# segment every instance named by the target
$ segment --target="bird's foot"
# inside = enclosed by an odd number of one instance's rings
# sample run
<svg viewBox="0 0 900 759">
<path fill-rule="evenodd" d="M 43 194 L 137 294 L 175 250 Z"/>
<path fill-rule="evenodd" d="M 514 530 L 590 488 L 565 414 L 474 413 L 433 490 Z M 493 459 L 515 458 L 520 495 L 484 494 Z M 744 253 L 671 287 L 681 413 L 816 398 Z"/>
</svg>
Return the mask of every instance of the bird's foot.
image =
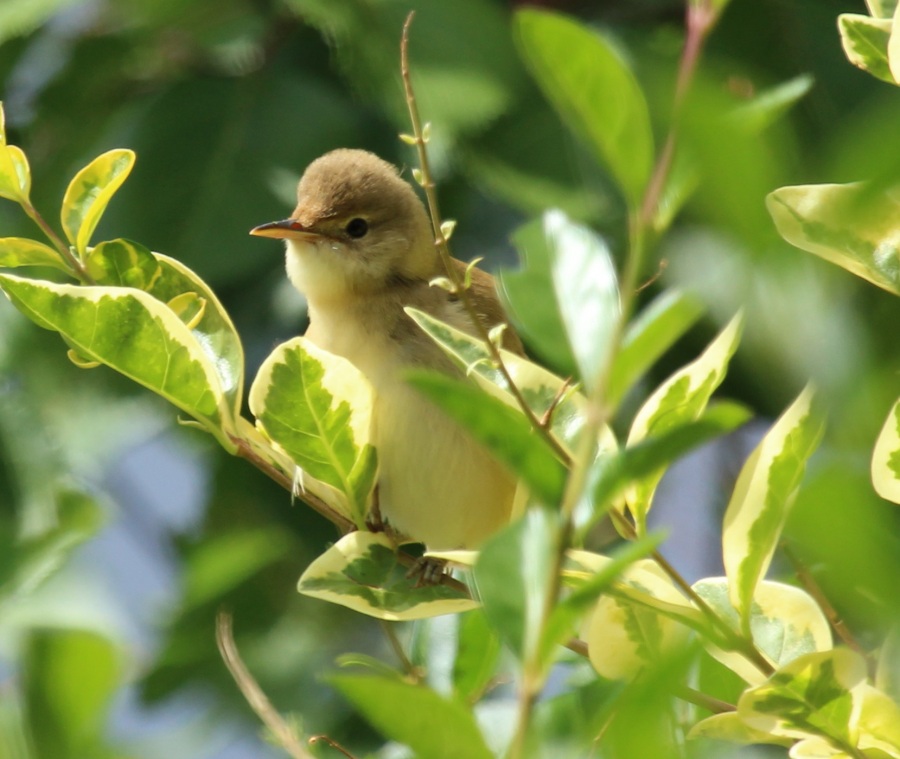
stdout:
<svg viewBox="0 0 900 759">
<path fill-rule="evenodd" d="M 445 576 L 446 560 L 427 556 L 423 556 L 417 559 L 407 572 L 406 577 L 415 581 L 415 587 L 426 587 L 441 584 Z"/>
</svg>

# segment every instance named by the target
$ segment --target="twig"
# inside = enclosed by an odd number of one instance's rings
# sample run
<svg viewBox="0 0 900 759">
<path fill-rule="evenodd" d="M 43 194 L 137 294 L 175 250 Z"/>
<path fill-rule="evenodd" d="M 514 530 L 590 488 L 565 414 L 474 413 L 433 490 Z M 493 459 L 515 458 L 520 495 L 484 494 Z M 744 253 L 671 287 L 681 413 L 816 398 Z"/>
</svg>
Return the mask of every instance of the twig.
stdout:
<svg viewBox="0 0 900 759">
<path fill-rule="evenodd" d="M 786 544 L 782 543 L 781 548 L 793 567 L 796 575 L 801 584 L 819 606 L 835 632 L 845 645 L 863 656 L 868 661 L 870 673 L 874 671 L 874 664 L 870 659 L 868 653 L 857 640 L 838 612 L 827 597 L 812 573 L 791 547 Z"/>
<path fill-rule="evenodd" d="M 411 10 L 404 23 L 401 41 L 401 72 L 408 109 L 413 129 L 414 142 L 416 146 L 421 174 L 421 185 L 425 193 L 435 239 L 435 245 L 447 275 L 478 336 L 489 352 L 493 363 L 501 373 L 511 393 L 533 428 L 541 435 L 561 460 L 568 464 L 570 457 L 563 447 L 548 430 L 542 427 L 539 420 L 514 381 L 503 359 L 499 349 L 490 338 L 488 331 L 478 314 L 463 280 L 452 264 L 447 240 L 441 227 L 442 220 L 440 215 L 435 185 L 431 174 L 423 128 L 411 80 L 408 56 L 409 31 L 415 12 Z"/>
<path fill-rule="evenodd" d="M 38 226 L 52 243 L 78 279 L 85 285 L 96 285 L 96 281 L 87 271 L 82 263 L 72 252 L 69 247 L 57 234 L 30 202 L 20 202 L 21 206 L 25 212 Z"/>
<path fill-rule="evenodd" d="M 294 759 L 315 759 L 303 746 L 292 729 L 273 706 L 241 659 L 232 635 L 232 616 L 227 612 L 218 612 L 216 619 L 216 640 L 221 655 L 232 676 L 248 703 L 263 723 L 275 736 L 282 748 Z"/>
<path fill-rule="evenodd" d="M 396 632 L 395 624 L 384 620 L 379 620 L 380 625 L 401 665 L 406 673 L 414 682 L 418 683 L 422 681 L 422 670 L 414 665 L 407 655 Z"/>
<path fill-rule="evenodd" d="M 313 745 L 319 742 L 323 742 L 350 759 L 354 759 L 354 757 L 347 749 L 337 742 L 329 737 L 324 735 L 316 735 L 318 736 L 313 736 L 308 739 L 308 744 Z"/>
<path fill-rule="evenodd" d="M 545 429 L 550 429 L 552 422 L 553 415 L 564 397 L 567 391 L 571 388 L 572 378 L 568 377 L 560 386 L 551 402 L 540 418 L 539 421 L 540 426 Z"/>
</svg>

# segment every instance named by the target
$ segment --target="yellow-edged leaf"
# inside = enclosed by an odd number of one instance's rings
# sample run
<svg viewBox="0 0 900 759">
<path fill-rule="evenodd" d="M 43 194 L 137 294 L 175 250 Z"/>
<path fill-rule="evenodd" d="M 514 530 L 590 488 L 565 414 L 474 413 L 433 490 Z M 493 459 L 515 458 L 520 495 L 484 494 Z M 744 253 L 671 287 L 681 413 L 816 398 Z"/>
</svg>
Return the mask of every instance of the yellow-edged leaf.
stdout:
<svg viewBox="0 0 900 759">
<path fill-rule="evenodd" d="M 874 488 L 881 497 L 900 505 L 900 400 L 898 400 L 891 409 L 875 444 L 871 465 L 871 475 Z"/>
<path fill-rule="evenodd" d="M 7 238 L 0 238 L 0 267 L 43 266 L 53 267 L 69 273 L 69 269 L 64 263 L 60 255 L 56 250 L 38 241 L 27 238 L 11 237 Z"/>
</svg>

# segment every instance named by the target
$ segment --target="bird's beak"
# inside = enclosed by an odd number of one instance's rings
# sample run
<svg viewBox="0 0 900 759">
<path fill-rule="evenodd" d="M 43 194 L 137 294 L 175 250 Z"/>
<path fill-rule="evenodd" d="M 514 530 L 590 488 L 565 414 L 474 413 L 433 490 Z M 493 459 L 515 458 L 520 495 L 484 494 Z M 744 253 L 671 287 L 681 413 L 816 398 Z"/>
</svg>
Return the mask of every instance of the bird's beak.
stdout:
<svg viewBox="0 0 900 759">
<path fill-rule="evenodd" d="M 250 230 L 250 235 L 280 239 L 293 238 L 301 238 L 316 235 L 296 219 L 288 218 L 288 219 L 265 223 Z"/>
</svg>

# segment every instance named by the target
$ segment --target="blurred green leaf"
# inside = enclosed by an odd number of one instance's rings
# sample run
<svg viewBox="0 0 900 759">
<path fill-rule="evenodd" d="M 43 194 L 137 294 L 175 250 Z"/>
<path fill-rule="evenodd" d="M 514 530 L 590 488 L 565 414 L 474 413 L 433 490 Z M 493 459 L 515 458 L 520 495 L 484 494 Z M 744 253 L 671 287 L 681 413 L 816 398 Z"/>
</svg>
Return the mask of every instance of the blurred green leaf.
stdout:
<svg viewBox="0 0 900 759">
<path fill-rule="evenodd" d="M 812 737 L 831 736 L 845 745 L 855 746 L 855 714 L 853 689 L 865 681 L 866 669 L 864 658 L 851 650 L 842 648 L 827 652 L 808 654 L 779 669 L 767 682 L 744 693 L 738 702 L 738 713 L 747 725 L 773 734 L 797 738 L 805 735 Z"/>
<path fill-rule="evenodd" d="M 394 621 L 414 620 L 445 614 L 469 611 L 479 605 L 468 594 L 446 584 L 422 584 L 397 560 L 396 547 L 383 533 L 373 533 L 361 530 L 347 534 L 310 564 L 299 580 L 298 591 L 304 595 L 344 606 L 379 619 Z"/>
<path fill-rule="evenodd" d="M 782 187 L 767 196 L 766 204 L 780 234 L 791 244 L 813 253 L 895 294 L 900 295 L 900 202 L 897 188 L 881 188 L 855 183 L 846 185 L 831 184 Z"/>
<path fill-rule="evenodd" d="M 518 520 L 489 540 L 481 550 L 474 568 L 474 575 L 479 595 L 484 605 L 485 613 L 492 626 L 521 662 L 533 662 L 540 645 L 541 624 L 551 587 L 551 576 L 554 553 L 558 548 L 559 521 L 556 512 L 532 507 Z"/>
<path fill-rule="evenodd" d="M 760 132 L 783 115 L 790 108 L 808 93 L 813 86 L 814 80 L 811 75 L 803 74 L 762 91 L 749 102 L 739 106 L 732 112 L 732 118 L 746 129 L 755 132 Z"/>
<path fill-rule="evenodd" d="M 609 382 L 606 401 L 613 406 L 617 405 L 634 383 L 682 336 L 697 322 L 704 312 L 703 304 L 697 299 L 681 291 L 673 289 L 663 292 L 642 310 L 640 314 L 629 324 L 623 336 L 621 348 L 615 358 Z"/>
<path fill-rule="evenodd" d="M 386 737 L 408 746 L 419 756 L 431 759 L 490 759 L 494 756 L 486 744 L 473 714 L 457 700 L 446 698 L 424 686 L 400 682 L 395 679 L 368 675 L 341 675 L 330 675 L 326 680 L 346 697 L 376 729 Z"/>
<path fill-rule="evenodd" d="M 742 745 L 763 744 L 771 744 L 789 746 L 793 744 L 793 740 L 782 736 L 774 736 L 769 732 L 753 728 L 746 724 L 740 715 L 736 712 L 726 712 L 710 716 L 701 720 L 693 725 L 688 734 L 688 739 L 707 739 L 725 741 Z"/>
<path fill-rule="evenodd" d="M 866 4 L 872 16 L 879 18 L 891 18 L 894 14 L 898 4 L 896 0 L 866 0 Z"/>
<path fill-rule="evenodd" d="M 745 463 L 739 475 L 725 513 L 723 529 L 723 556 L 726 573 L 729 579 L 732 603 L 740 611 L 744 625 L 748 625 L 752 612 L 755 587 L 765 575 L 806 469 L 806 463 L 818 446 L 824 431 L 824 414 L 814 397 L 814 389 L 807 387 L 773 425 Z"/>
<path fill-rule="evenodd" d="M 64 263 L 59 253 L 52 248 L 40 242 L 26 238 L 9 237 L 0 239 L 0 267 L 41 266 L 49 266 L 70 273 L 68 268 Z"/>
<path fill-rule="evenodd" d="M 363 375 L 348 360 L 322 350 L 301 336 L 285 343 L 274 350 L 260 368 L 251 388 L 249 405 L 265 434 L 286 452 L 305 473 L 337 489 L 346 498 L 347 515 L 362 528 L 376 470 L 376 452 L 370 441 L 372 401 L 371 388 Z"/>
<path fill-rule="evenodd" d="M 30 33 L 65 7 L 75 4 L 76 0 L 6 0 L 0 8 L 0 44 L 14 37 Z"/>
<path fill-rule="evenodd" d="M 649 178 L 654 158 L 653 139 L 646 102 L 637 81 L 611 45 L 597 33 L 571 18 L 541 10 L 525 9 L 515 14 L 515 31 L 520 50 L 542 90 L 569 126 L 584 138 L 610 170 L 631 207 L 636 209 Z"/>
<path fill-rule="evenodd" d="M 465 702 L 473 703 L 480 699 L 486 689 L 494 678 L 501 651 L 501 645 L 499 637 L 491 627 L 483 610 L 475 609 L 460 616 L 457 637 L 457 648 L 453 666 L 453 677 L 454 693 Z"/>
<path fill-rule="evenodd" d="M 594 391 L 612 350 L 611 340 L 620 316 L 619 294 L 615 269 L 607 245 L 601 238 L 585 227 L 573 224 L 561 211 L 551 211 L 544 215 L 544 231 L 549 243 L 553 283 L 559 310 L 583 381 L 588 391 Z"/>
<path fill-rule="evenodd" d="M 832 635 L 830 626 L 817 602 L 801 588 L 763 579 L 756 588 L 752 602 L 749 623 L 749 634 L 755 646 L 777 668 L 787 665 L 802 656 L 832 649 Z M 730 598 L 731 588 L 729 578 L 704 578 L 693 584 L 693 590 L 736 632 L 740 632 L 743 625 L 740 615 Z M 765 680 L 765 675 L 740 654 L 708 646 L 711 655 L 751 684 L 759 684 Z"/>
<path fill-rule="evenodd" d="M 865 15 L 845 13 L 838 16 L 838 26 L 844 51 L 850 63 L 881 80 L 896 85 L 888 60 L 888 45 L 892 28 L 892 21 L 888 18 L 874 18 Z"/>
<path fill-rule="evenodd" d="M 24 203 L 28 202 L 31 182 L 30 171 L 27 159 L 20 148 L 0 142 L 0 196 L 17 202 Z"/>
<path fill-rule="evenodd" d="M 859 747 L 865 749 L 877 749 L 889 754 L 900 754 L 900 705 L 886 694 L 866 683 L 858 689 L 857 701 L 860 705 L 859 715 L 855 726 L 859 732 Z"/>
<path fill-rule="evenodd" d="M 672 463 L 694 449 L 741 426 L 752 418 L 749 410 L 740 405 L 723 402 L 707 408 L 697 420 L 690 421 L 598 458 L 595 462 L 591 476 L 593 495 L 594 517 L 589 524 L 594 522 L 630 483 L 652 476 L 656 477 Z"/>
<path fill-rule="evenodd" d="M 156 281 L 161 275 L 161 267 L 151 252 L 143 246 L 125 239 L 118 239 L 97 244 L 87 255 L 85 263 L 88 272 L 98 284 L 134 288 L 146 291 L 151 291 Z"/>
<path fill-rule="evenodd" d="M 234 448 L 227 434 L 231 420 L 214 366 L 185 325 L 163 304 L 144 292 L 128 288 L 63 285 L 0 274 L 0 286 L 20 310 L 41 327 L 57 331 L 84 357 L 103 363 L 162 396 L 204 424 L 229 451 Z"/>
<path fill-rule="evenodd" d="M 536 747 L 527 756 L 544 757 L 589 757 L 596 748 L 597 739 L 611 719 L 622 690 L 619 684 L 604 682 L 596 677 L 584 682 L 575 682 L 562 694 L 543 696 L 535 705 L 530 735 Z"/>
<path fill-rule="evenodd" d="M 871 466 L 871 473 L 873 485 L 876 491 L 881 497 L 896 503 L 900 504 L 900 400 L 898 400 L 891 409 L 877 440 L 874 448 Z"/>
<path fill-rule="evenodd" d="M 99 156 L 77 173 L 68 186 L 63 201 L 61 215 L 62 226 L 70 243 L 74 246 L 80 256 L 84 256 L 93 233 L 110 200 L 128 176 L 135 162 L 135 152 L 125 149 L 110 150 Z"/>
<path fill-rule="evenodd" d="M 738 313 L 708 347 L 701 356 L 672 375 L 655 390 L 639 410 L 632 424 L 627 443 L 628 448 L 651 436 L 657 436 L 696 419 L 702 414 L 712 394 L 724 378 L 730 360 L 737 348 L 743 326 L 743 317 Z M 645 476 L 628 496 L 629 508 L 634 516 L 640 533 L 645 529 L 647 515 L 657 486 L 662 476 L 662 471 L 653 476 Z"/>
<path fill-rule="evenodd" d="M 576 364 L 566 333 L 558 303 L 553 288 L 550 241 L 544 229 L 544 219 L 540 218 L 525 224 L 514 233 L 513 240 L 520 253 L 521 264 L 519 269 L 501 269 L 497 275 L 499 290 L 508 314 L 525 342 L 545 361 L 562 374 L 574 376 Z"/>
<path fill-rule="evenodd" d="M 566 477 L 565 467 L 556 457 L 551 447 L 533 430 L 523 414 L 505 403 L 491 396 L 472 384 L 433 372 L 409 372 L 406 377 L 409 383 L 456 420 L 529 486 L 535 496 L 549 506 L 560 502 Z"/>
<path fill-rule="evenodd" d="M 119 653 L 109 640 L 91 632 L 70 630 L 46 630 L 34 632 L 30 637 L 25 658 L 25 686 L 27 710 L 30 723 L 37 728 L 31 732 L 39 756 L 57 759 L 83 759 L 88 756 L 103 759 L 116 755 L 106 743 L 106 712 L 114 691 L 118 686 L 122 673 Z"/>
</svg>

